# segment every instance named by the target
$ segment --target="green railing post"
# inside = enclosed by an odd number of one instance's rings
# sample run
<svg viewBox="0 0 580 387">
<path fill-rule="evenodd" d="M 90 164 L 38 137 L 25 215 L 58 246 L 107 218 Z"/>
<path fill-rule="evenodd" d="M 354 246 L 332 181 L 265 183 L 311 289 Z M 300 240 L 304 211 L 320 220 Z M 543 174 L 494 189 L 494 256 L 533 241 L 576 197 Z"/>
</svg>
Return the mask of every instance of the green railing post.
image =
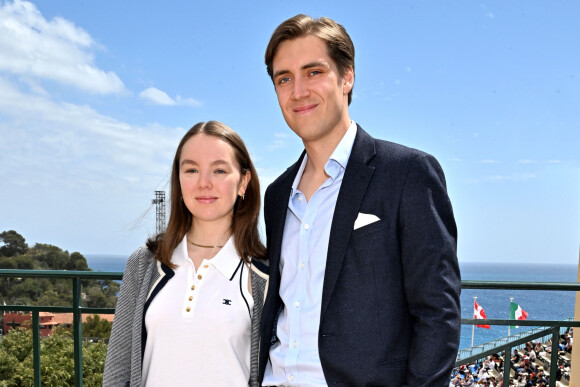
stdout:
<svg viewBox="0 0 580 387">
<path fill-rule="evenodd" d="M 41 380 L 40 357 L 40 330 L 39 311 L 36 310 L 32 312 L 33 344 L 32 342 L 33 350 L 33 361 L 34 387 L 41 387 Z"/>
<path fill-rule="evenodd" d="M 555 325 L 552 329 L 552 346 L 551 351 L 550 370 L 549 387 L 556 387 L 556 375 L 558 367 L 558 356 L 559 346 L 558 348 L 560 333 L 560 327 Z"/>
<path fill-rule="evenodd" d="M 511 359 L 512 347 L 511 346 L 507 348 L 506 348 L 505 352 L 504 367 L 503 380 L 503 384 L 502 382 L 503 387 L 509 387 L 510 385 L 510 381 Z"/>
<path fill-rule="evenodd" d="M 83 368 L 82 345 L 82 324 L 81 301 L 81 279 L 77 277 L 73 279 L 73 312 L 74 346 L 74 362 L 75 374 L 74 379 L 76 387 L 83 387 Z"/>
</svg>

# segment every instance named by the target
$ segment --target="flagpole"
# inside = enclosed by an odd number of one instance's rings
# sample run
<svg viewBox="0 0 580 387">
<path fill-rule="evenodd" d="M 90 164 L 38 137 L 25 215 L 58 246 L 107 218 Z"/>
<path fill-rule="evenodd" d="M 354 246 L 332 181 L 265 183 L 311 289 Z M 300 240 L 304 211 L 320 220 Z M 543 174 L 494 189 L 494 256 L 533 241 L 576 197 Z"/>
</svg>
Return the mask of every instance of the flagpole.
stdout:
<svg viewBox="0 0 580 387">
<path fill-rule="evenodd" d="M 514 298 L 512 297 L 510 297 L 510 314 L 508 316 L 510 320 L 511 318 L 511 303 L 512 303 Z M 508 325 L 508 338 L 510 335 L 510 331 L 511 325 Z"/>
<path fill-rule="evenodd" d="M 475 325 L 476 324 L 472 325 L 472 336 L 471 347 L 475 346 L 474 345 L 474 331 Z M 475 304 L 477 297 L 474 296 L 474 307 L 475 305 Z M 474 317 L 475 319 L 475 316 Z"/>
</svg>

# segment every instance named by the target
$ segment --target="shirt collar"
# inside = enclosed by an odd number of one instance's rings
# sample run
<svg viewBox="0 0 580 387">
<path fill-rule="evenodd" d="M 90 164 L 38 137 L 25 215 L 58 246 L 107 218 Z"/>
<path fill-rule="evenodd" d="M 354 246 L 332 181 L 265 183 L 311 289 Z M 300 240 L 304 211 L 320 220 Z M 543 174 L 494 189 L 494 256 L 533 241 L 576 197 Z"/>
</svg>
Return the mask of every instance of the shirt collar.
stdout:
<svg viewBox="0 0 580 387">
<path fill-rule="evenodd" d="M 346 168 L 355 139 L 357 130 L 357 124 L 351 119 L 351 123 L 345 134 L 331 155 L 325 166 L 325 169 L 328 174 L 334 178 L 333 174 L 329 172 L 329 163 L 333 160 L 339 164 L 344 170 Z M 303 159 L 297 174 L 293 182 L 291 189 L 291 196 L 296 192 L 308 159 L 308 154 L 306 153 Z"/>
<path fill-rule="evenodd" d="M 345 169 L 353 146 L 356 135 L 357 129 L 356 122 L 352 121 L 347 131 L 333 152 L 329 159 L 330 160 L 334 160 L 340 164 L 344 170 Z"/>
<path fill-rule="evenodd" d="M 235 247 L 233 235 L 228 240 L 224 246 L 212 259 L 207 261 L 214 266 L 222 275 L 228 278 L 228 279 L 232 277 L 238 266 L 240 262 L 241 258 L 239 256 Z"/>
<path fill-rule="evenodd" d="M 233 234 L 226 243 L 214 257 L 205 261 L 207 262 L 215 267 L 224 277 L 231 278 L 235 272 L 240 262 L 241 258 L 238 254 L 235 247 Z M 172 262 L 178 266 L 185 263 L 189 258 L 187 250 L 187 236 L 184 236 L 183 240 L 176 248 L 172 257 Z"/>
</svg>

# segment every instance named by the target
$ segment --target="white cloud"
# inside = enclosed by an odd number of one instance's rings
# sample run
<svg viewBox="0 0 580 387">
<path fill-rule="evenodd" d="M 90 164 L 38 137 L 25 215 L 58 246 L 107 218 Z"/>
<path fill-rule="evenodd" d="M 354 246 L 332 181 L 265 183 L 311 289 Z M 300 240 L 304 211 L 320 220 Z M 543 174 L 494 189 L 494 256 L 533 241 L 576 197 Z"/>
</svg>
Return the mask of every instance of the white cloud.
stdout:
<svg viewBox="0 0 580 387">
<path fill-rule="evenodd" d="M 511 181 L 524 181 L 536 178 L 537 176 L 536 174 L 528 173 L 522 173 L 522 174 L 500 175 L 494 175 L 487 177 L 487 180 L 494 181 L 494 182 Z"/>
<path fill-rule="evenodd" d="M 169 128 L 158 125 L 136 126 L 99 113 L 90 107 L 52 100 L 41 95 L 27 95 L 7 80 L 0 78 L 0 118 L 0 164 L 6 166 L 0 173 L 4 181 L 8 184 L 51 186 L 51 184 L 99 187 L 115 182 L 153 179 L 157 183 L 160 177 L 167 175 L 176 146 L 185 129 L 179 128 Z"/>
<path fill-rule="evenodd" d="M 174 106 L 177 105 L 191 106 L 195 107 L 201 105 L 200 102 L 192 98 L 184 98 L 178 95 L 175 99 L 171 98 L 168 94 L 154 87 L 149 87 L 141 92 L 139 95 L 140 97 L 158 105 Z"/>
<path fill-rule="evenodd" d="M 518 160 L 518 163 L 521 164 L 529 164 L 536 163 L 536 161 L 535 160 L 525 159 L 521 159 L 523 160 Z"/>
<path fill-rule="evenodd" d="M 563 162 L 562 160 L 554 159 L 550 159 L 552 160 L 548 160 L 547 163 L 552 164 L 558 164 Z"/>
<path fill-rule="evenodd" d="M 484 159 L 486 160 L 481 160 L 481 163 L 488 164 L 494 164 L 501 163 L 497 160 L 489 159 Z"/>
<path fill-rule="evenodd" d="M 141 98 L 149 100 L 149 101 L 159 105 L 175 105 L 175 101 L 164 92 L 158 89 L 153 87 L 149 87 L 141 92 L 139 95 Z"/>
<path fill-rule="evenodd" d="M 55 81 L 55 82 L 99 94 L 120 93 L 125 91 L 124 84 L 114 72 L 107 72 L 95 67 L 92 51 L 97 46 L 89 34 L 70 21 L 57 17 L 47 21 L 33 3 L 17 0 L 0 4 L 0 71 L 16 74 L 20 77 Z"/>
<path fill-rule="evenodd" d="M 287 147 L 290 134 L 286 133 L 274 133 L 274 139 L 267 147 L 268 151 L 273 151 L 279 149 L 285 148 Z"/>
</svg>

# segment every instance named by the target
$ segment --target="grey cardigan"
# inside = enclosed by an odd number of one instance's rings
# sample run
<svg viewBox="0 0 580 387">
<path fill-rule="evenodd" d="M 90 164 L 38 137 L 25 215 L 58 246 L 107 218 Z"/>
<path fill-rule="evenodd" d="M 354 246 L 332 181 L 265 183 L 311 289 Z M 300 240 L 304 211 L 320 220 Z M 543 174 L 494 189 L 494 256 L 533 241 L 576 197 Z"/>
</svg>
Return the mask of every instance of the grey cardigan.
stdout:
<svg viewBox="0 0 580 387">
<path fill-rule="evenodd" d="M 142 358 L 147 336 L 144 321 L 144 317 L 149 304 L 163 287 L 174 275 L 173 270 L 155 259 L 153 255 L 145 246 L 136 251 L 129 257 L 125 270 L 118 300 L 107 353 L 103 381 L 103 387 L 140 387 L 141 383 L 142 363 Z M 252 260 L 250 275 L 252 291 L 254 302 L 251 325 L 251 365 L 249 386 L 259 386 L 258 377 L 258 363 L 260 328 L 262 309 L 268 286 L 268 266 L 264 261 Z"/>
</svg>

